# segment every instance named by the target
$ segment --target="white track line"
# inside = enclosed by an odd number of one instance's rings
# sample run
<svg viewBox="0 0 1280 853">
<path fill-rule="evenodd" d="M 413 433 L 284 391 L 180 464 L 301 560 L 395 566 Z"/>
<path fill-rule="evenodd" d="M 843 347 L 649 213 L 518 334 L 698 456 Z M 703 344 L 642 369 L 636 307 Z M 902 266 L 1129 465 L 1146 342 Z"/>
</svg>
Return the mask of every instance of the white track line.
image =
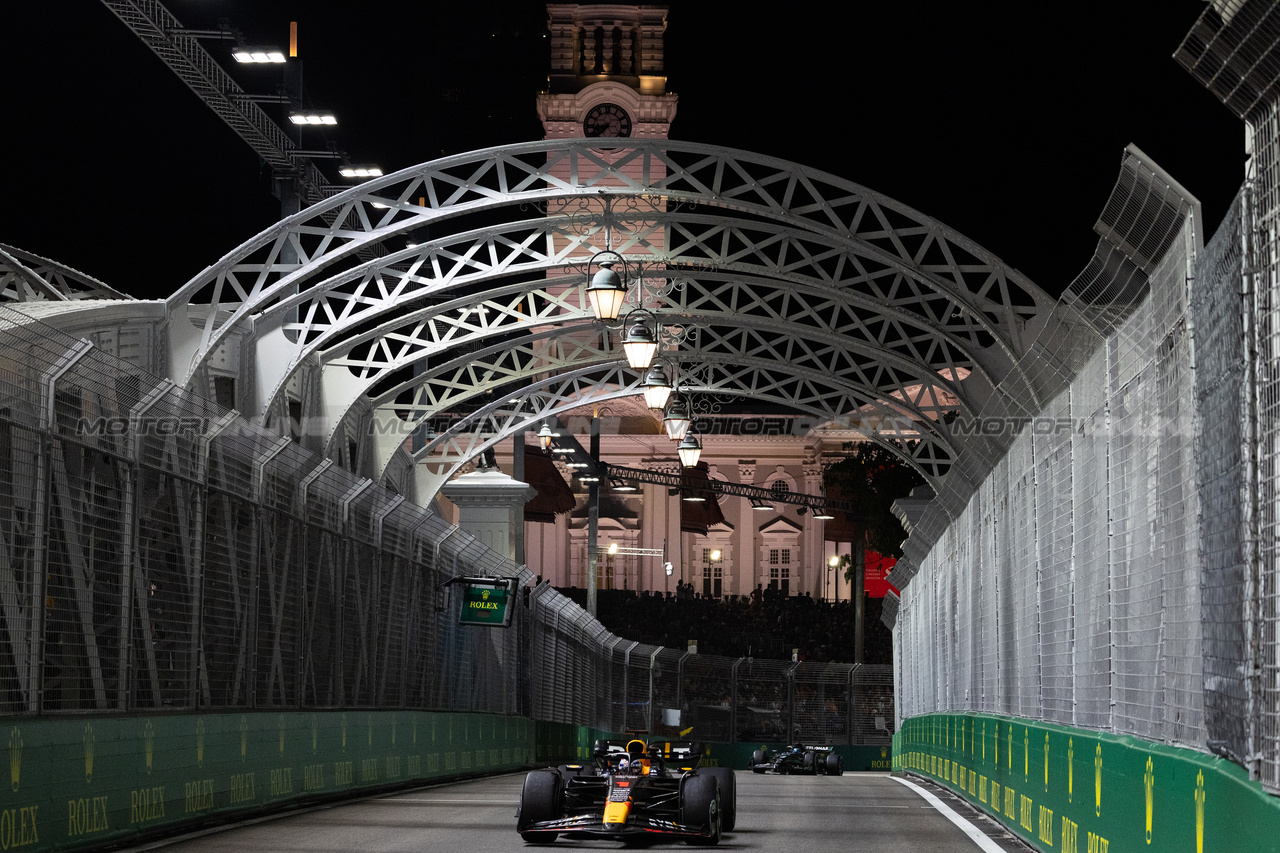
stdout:
<svg viewBox="0 0 1280 853">
<path fill-rule="evenodd" d="M 928 802 L 939 812 L 964 832 L 986 853 L 1005 853 L 1005 851 L 968 820 L 957 813 L 930 792 L 923 788 L 904 778 L 896 776 L 890 776 L 896 781 L 912 789 Z"/>
</svg>

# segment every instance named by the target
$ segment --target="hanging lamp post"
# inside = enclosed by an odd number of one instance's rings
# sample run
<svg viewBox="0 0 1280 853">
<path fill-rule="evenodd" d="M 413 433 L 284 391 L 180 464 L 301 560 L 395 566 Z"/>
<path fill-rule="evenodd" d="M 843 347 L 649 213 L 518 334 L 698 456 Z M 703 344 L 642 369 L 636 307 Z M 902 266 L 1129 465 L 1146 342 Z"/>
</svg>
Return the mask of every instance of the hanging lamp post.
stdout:
<svg viewBox="0 0 1280 853">
<path fill-rule="evenodd" d="M 629 366 L 634 369 L 644 370 L 649 368 L 658 349 L 658 337 L 646 321 L 644 316 L 638 316 L 632 324 L 630 318 L 639 315 L 651 315 L 651 312 L 642 309 L 630 313 L 627 322 L 631 324 L 622 341 L 622 347 Z"/>
<path fill-rule="evenodd" d="M 691 422 L 688 405 L 684 397 L 678 393 L 673 394 L 666 408 L 664 416 L 663 423 L 669 437 L 674 441 L 679 441 L 683 439 L 689 429 Z"/>
<path fill-rule="evenodd" d="M 677 452 L 683 466 L 687 468 L 692 468 L 696 467 L 702 450 L 702 446 L 696 436 L 691 433 L 687 433 L 677 447 Z"/>
<path fill-rule="evenodd" d="M 673 391 L 673 387 L 664 367 L 660 361 L 651 366 L 642 384 L 644 389 L 643 393 L 646 405 L 651 410 L 660 411 L 664 409 Z"/>
<path fill-rule="evenodd" d="M 588 263 L 588 275 L 593 265 L 600 267 L 591 279 L 586 291 L 595 317 L 599 320 L 610 322 L 617 319 L 627 292 L 625 281 L 613 268 L 615 264 L 622 263 L 624 275 L 626 271 L 626 263 L 622 256 L 611 250 L 606 250 L 596 254 Z M 606 255 L 605 259 L 597 260 Z"/>
</svg>

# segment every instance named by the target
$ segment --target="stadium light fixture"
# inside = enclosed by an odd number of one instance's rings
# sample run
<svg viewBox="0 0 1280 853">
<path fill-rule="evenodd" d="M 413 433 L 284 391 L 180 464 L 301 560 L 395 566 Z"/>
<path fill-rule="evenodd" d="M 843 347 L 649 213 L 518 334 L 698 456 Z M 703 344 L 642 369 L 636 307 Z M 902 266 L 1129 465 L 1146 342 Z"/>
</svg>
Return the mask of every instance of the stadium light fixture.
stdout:
<svg viewBox="0 0 1280 853">
<path fill-rule="evenodd" d="M 292 124 L 299 125 L 315 125 L 332 126 L 337 124 L 336 116 L 332 113 L 328 111 L 295 111 L 289 113 L 289 119 Z"/>
<path fill-rule="evenodd" d="M 339 168 L 339 174 L 345 178 L 360 178 L 381 177 L 383 173 L 382 169 L 376 166 L 361 166 L 345 165 Z"/>
<path fill-rule="evenodd" d="M 233 59 L 237 62 L 243 64 L 282 64 L 287 61 L 284 52 L 277 48 L 251 47 L 237 47 L 232 50 Z"/>
</svg>

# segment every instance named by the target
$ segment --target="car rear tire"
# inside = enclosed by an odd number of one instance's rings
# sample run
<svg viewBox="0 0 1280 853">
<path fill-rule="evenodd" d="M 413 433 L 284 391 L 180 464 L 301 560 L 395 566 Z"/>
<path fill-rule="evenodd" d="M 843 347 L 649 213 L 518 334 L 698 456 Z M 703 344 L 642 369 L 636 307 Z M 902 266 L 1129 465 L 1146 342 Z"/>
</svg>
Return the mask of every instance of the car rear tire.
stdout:
<svg viewBox="0 0 1280 853">
<path fill-rule="evenodd" d="M 719 784 L 720 796 L 721 832 L 732 832 L 736 824 L 736 776 L 732 768 L 717 767 L 702 769 L 699 773 L 707 773 L 715 777 Z"/>
<path fill-rule="evenodd" d="M 559 833 L 553 832 L 527 832 L 523 829 L 532 823 L 559 818 L 559 797 L 561 781 L 558 772 L 551 770 L 536 770 L 528 773 L 523 786 L 520 799 L 520 817 L 518 823 L 518 829 L 522 838 L 530 842 L 553 842 Z"/>
<path fill-rule="evenodd" d="M 752 752 L 750 764 L 753 768 L 757 765 L 765 764 L 767 760 L 766 754 L 764 750 L 758 749 Z"/>
<path fill-rule="evenodd" d="M 713 776 L 701 772 L 690 776 L 686 779 L 680 794 L 682 822 L 687 825 L 708 828 L 710 832 L 709 836 L 687 840 L 687 844 L 709 846 L 718 844 L 721 836 L 722 822 L 719 781 Z"/>
<path fill-rule="evenodd" d="M 841 776 L 843 772 L 843 757 L 835 752 L 827 754 L 825 761 L 825 771 L 827 775 L 836 776 Z"/>
<path fill-rule="evenodd" d="M 803 755 L 802 760 L 802 768 L 805 773 L 817 774 L 817 757 L 815 753 L 806 751 Z"/>
</svg>

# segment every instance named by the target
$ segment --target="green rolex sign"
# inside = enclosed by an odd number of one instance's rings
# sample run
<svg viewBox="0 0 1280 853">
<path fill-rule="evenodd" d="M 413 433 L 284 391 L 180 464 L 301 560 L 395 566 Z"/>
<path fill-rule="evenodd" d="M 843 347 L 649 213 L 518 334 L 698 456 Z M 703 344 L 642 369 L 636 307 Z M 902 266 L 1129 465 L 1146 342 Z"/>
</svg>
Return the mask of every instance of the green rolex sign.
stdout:
<svg viewBox="0 0 1280 853">
<path fill-rule="evenodd" d="M 506 582 L 495 585 L 468 582 L 462 584 L 461 608 L 459 615 L 459 624 L 498 627 L 506 627 L 510 624 L 512 596 Z"/>
</svg>

